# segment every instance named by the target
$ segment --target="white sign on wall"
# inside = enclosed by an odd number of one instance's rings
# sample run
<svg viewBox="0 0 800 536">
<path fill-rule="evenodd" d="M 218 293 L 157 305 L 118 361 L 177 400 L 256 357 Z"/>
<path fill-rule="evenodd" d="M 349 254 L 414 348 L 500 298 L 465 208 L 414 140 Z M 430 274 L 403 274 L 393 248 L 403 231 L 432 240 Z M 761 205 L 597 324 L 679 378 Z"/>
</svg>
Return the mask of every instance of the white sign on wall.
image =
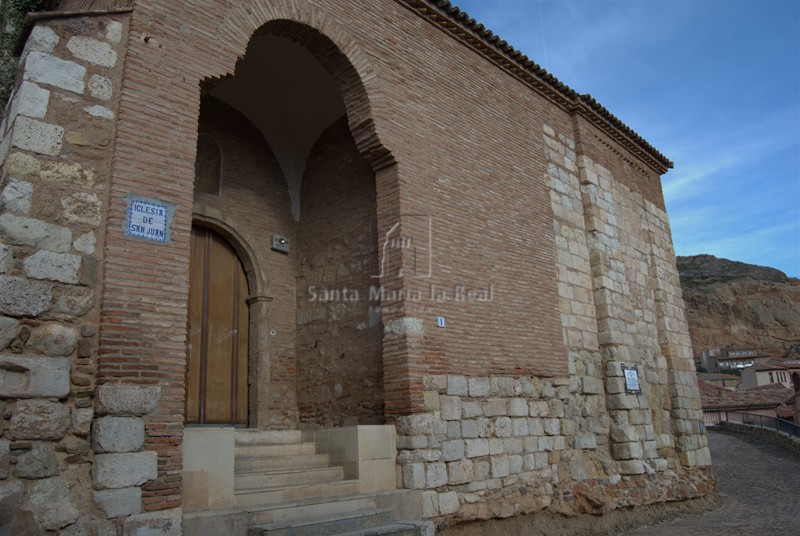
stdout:
<svg viewBox="0 0 800 536">
<path fill-rule="evenodd" d="M 174 211 L 174 205 L 162 201 L 130 196 L 128 200 L 128 207 L 125 225 L 125 235 L 163 243 L 169 242 L 171 235 L 171 229 L 172 215 Z"/>
</svg>

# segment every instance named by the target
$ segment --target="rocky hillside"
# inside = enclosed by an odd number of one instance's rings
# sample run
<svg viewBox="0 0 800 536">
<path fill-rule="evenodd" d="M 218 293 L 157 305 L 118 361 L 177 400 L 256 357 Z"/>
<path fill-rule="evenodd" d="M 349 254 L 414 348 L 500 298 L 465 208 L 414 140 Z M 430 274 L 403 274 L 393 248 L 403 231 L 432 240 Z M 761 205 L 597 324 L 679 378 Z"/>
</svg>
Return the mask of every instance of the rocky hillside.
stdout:
<svg viewBox="0 0 800 536">
<path fill-rule="evenodd" d="M 800 352 L 800 279 L 788 277 L 779 270 L 722 259 L 709 255 L 676 258 L 685 300 L 690 331 L 696 355 L 706 349 L 730 345 L 755 348 L 767 354 L 781 356 L 791 352 Z"/>
</svg>

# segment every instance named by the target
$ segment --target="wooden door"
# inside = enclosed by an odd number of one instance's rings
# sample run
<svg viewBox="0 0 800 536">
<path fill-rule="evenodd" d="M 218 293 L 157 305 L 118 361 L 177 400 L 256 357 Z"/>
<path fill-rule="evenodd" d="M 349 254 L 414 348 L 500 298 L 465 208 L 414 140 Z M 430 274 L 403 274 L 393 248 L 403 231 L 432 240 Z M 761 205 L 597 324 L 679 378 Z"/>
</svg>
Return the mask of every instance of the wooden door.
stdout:
<svg viewBox="0 0 800 536">
<path fill-rule="evenodd" d="M 191 233 L 189 318 L 189 353 L 187 375 L 186 422 L 190 424 L 229 424 L 248 425 L 248 335 L 249 319 L 247 302 L 248 284 L 242 264 L 233 248 L 219 235 L 210 229 L 194 226 Z"/>
</svg>

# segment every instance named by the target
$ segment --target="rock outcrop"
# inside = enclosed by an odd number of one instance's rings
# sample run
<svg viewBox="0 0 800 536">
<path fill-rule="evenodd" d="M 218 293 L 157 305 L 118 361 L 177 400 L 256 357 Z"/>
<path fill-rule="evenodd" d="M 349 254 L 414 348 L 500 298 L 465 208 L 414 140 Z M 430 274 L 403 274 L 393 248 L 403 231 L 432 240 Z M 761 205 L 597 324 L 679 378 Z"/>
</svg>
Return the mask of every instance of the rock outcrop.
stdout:
<svg viewBox="0 0 800 536">
<path fill-rule="evenodd" d="M 754 348 L 765 354 L 776 356 L 800 353 L 800 279 L 792 278 L 776 269 L 727 260 L 708 255 L 699 255 L 686 257 L 676 257 L 686 308 L 691 337 L 695 355 L 706 349 L 727 346 Z"/>
</svg>

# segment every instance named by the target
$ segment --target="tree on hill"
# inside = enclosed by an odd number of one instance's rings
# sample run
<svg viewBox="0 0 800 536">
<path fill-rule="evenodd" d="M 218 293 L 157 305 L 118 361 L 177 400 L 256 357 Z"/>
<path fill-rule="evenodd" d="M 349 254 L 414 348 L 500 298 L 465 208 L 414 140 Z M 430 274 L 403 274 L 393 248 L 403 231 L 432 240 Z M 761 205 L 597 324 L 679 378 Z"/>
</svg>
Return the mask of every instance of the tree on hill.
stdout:
<svg viewBox="0 0 800 536">
<path fill-rule="evenodd" d="M 31 12 L 52 10 L 60 5 L 60 0 L 0 0 L 0 117 L 5 116 L 5 109 L 13 83 L 19 58 L 14 55 L 14 50 L 20 35 L 26 14 Z"/>
</svg>

